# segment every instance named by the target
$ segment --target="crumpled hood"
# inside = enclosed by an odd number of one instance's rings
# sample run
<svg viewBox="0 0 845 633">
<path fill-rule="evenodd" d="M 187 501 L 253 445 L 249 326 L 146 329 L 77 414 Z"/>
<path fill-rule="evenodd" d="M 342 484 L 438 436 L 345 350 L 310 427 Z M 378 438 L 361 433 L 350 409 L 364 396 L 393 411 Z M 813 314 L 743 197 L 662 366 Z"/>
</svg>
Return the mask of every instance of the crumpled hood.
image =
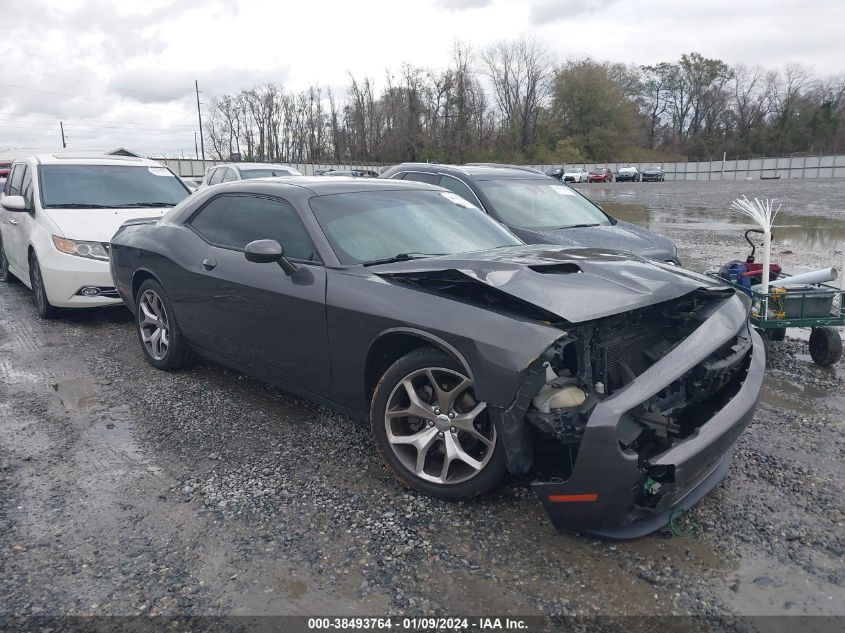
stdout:
<svg viewBox="0 0 845 633">
<path fill-rule="evenodd" d="M 169 211 L 170 207 L 160 208 L 102 209 L 67 209 L 53 208 L 44 210 L 45 214 L 55 223 L 61 233 L 60 237 L 76 240 L 103 242 L 109 242 L 122 224 L 129 220 L 143 218 L 159 218 Z"/>
<path fill-rule="evenodd" d="M 567 249 L 563 247 L 535 245 L 432 258 L 372 266 L 368 271 L 383 278 L 409 282 L 433 292 L 457 275 L 467 281 L 473 281 L 532 305 L 572 323 L 582 322 L 628 311 L 680 297 L 700 288 L 722 287 L 710 278 L 679 267 L 650 261 L 621 252 L 595 249 Z M 460 300 L 460 295 L 451 294 L 453 299 Z"/>
<path fill-rule="evenodd" d="M 617 220 L 616 224 L 591 227 L 557 229 L 537 231 L 525 229 L 512 229 L 520 238 L 529 243 L 559 244 L 572 247 L 582 247 L 606 249 L 632 252 L 642 257 L 664 261 L 675 259 L 677 255 L 675 245 L 670 239 L 628 222 Z"/>
</svg>

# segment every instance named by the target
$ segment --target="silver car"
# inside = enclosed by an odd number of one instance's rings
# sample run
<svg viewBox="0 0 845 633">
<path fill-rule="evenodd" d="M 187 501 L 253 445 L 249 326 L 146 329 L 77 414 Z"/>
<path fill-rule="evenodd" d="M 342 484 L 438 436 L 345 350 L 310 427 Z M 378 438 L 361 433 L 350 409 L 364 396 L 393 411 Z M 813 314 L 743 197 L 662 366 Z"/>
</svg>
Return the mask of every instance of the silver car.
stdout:
<svg viewBox="0 0 845 633">
<path fill-rule="evenodd" d="M 197 190 L 201 190 L 220 183 L 259 178 L 297 176 L 303 175 L 298 170 L 283 164 L 259 163 L 229 163 L 231 164 L 218 165 L 208 168 Z"/>
</svg>

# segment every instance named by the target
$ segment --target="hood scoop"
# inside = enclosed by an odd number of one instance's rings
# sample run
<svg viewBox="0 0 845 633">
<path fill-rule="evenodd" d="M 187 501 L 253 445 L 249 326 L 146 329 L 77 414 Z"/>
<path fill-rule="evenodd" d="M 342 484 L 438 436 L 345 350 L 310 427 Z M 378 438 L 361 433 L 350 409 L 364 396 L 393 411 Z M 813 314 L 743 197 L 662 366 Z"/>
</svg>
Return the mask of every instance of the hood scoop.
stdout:
<svg viewBox="0 0 845 633">
<path fill-rule="evenodd" d="M 603 252 L 591 249 L 556 249 L 547 245 L 542 247 L 518 247 L 513 249 L 431 258 L 374 266 L 369 270 L 381 278 L 409 283 L 426 290 L 468 303 L 480 303 L 485 306 L 536 318 L 543 321 L 576 323 L 601 318 L 674 299 L 701 288 L 709 288 L 718 285 L 704 275 L 617 252 Z"/>
</svg>

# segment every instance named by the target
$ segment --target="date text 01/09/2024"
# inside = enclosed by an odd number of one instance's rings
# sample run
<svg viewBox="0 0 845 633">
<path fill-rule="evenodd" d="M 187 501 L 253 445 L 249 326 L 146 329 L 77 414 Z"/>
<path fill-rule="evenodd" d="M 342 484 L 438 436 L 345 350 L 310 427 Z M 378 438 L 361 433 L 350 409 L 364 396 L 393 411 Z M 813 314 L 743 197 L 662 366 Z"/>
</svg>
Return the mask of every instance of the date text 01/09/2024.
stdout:
<svg viewBox="0 0 845 633">
<path fill-rule="evenodd" d="M 309 630 L 386 630 L 409 631 L 428 630 L 460 631 L 469 630 L 500 630 L 529 631 L 529 618 L 495 617 L 458 618 L 440 617 L 405 617 L 401 618 L 379 617 L 318 617 L 308 619 L 307 625 Z"/>
</svg>

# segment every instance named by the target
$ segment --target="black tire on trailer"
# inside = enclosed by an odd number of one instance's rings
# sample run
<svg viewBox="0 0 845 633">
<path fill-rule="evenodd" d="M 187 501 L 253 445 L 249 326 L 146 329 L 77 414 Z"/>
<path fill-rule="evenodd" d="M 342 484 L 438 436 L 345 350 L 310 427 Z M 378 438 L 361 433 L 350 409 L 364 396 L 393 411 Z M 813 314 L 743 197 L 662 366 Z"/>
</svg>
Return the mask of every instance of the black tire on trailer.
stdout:
<svg viewBox="0 0 845 633">
<path fill-rule="evenodd" d="M 809 341 L 809 348 L 810 354 L 814 362 L 821 366 L 830 366 L 838 362 L 842 355 L 842 339 L 837 329 L 832 327 L 820 327 L 812 329 Z"/>
</svg>

